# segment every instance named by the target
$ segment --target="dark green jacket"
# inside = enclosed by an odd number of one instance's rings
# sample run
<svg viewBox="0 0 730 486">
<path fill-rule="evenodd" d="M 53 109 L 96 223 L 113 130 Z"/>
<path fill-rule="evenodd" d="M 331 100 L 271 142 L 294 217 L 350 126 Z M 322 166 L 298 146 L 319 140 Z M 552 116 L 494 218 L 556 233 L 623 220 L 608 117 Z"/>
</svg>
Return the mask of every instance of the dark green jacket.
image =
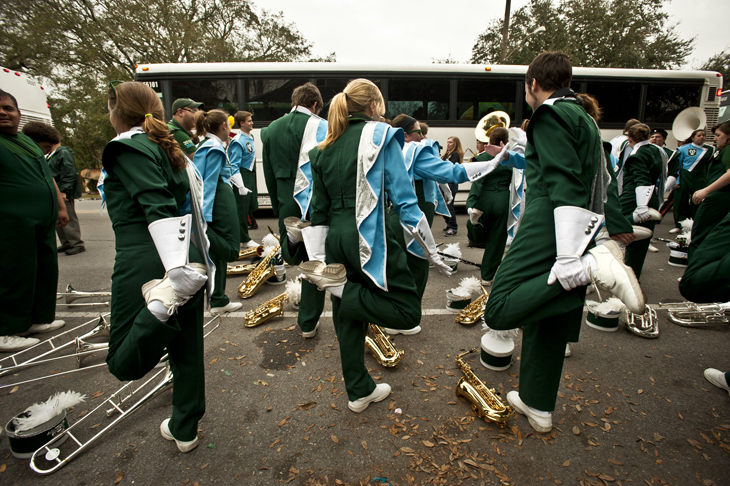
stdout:
<svg viewBox="0 0 730 486">
<path fill-rule="evenodd" d="M 300 148 L 305 128 L 310 115 L 297 111 L 293 111 L 271 123 L 262 135 L 263 151 L 263 168 L 267 187 L 269 192 L 274 213 L 278 214 L 279 203 L 278 199 L 277 180 L 284 179 L 294 179 L 297 172 Z M 293 193 L 281 196 L 293 198 Z"/>
<path fill-rule="evenodd" d="M 623 170 L 623 189 L 619 198 L 621 202 L 624 215 L 630 214 L 637 208 L 635 188 L 645 186 L 655 186 L 657 180 L 660 176 L 663 168 L 661 155 L 657 149 L 662 150 L 661 148 L 649 144 L 641 147 L 632 155 L 627 160 Z M 656 187 L 650 202 L 650 206 L 658 210 L 658 202 Z"/>
<path fill-rule="evenodd" d="M 168 128 L 183 152 L 188 156 L 198 150 L 196 145 L 182 125 L 179 124 L 176 119 L 171 119 L 168 123 Z"/>
<path fill-rule="evenodd" d="M 74 159 L 73 152 L 69 147 L 63 146 L 59 146 L 48 161 L 51 173 L 57 184 L 60 191 L 66 195 L 69 200 L 80 198 L 82 193 L 79 178 Z"/>
</svg>

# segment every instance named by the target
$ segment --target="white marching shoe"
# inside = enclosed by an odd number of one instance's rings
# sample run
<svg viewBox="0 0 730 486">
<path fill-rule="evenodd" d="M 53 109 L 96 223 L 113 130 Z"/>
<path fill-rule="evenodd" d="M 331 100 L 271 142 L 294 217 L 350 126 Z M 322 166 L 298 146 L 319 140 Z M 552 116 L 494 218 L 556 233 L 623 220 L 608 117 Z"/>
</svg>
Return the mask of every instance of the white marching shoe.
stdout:
<svg viewBox="0 0 730 486">
<path fill-rule="evenodd" d="M 41 340 L 34 338 L 29 338 L 17 336 L 0 336 L 0 352 L 11 352 L 20 351 L 31 347 L 39 343 Z"/>
<path fill-rule="evenodd" d="M 28 331 L 17 335 L 20 336 L 26 336 L 32 334 L 37 334 L 51 332 L 61 328 L 65 326 L 65 321 L 61 320 L 54 320 L 53 322 L 44 324 L 34 324 L 30 327 Z"/>
<path fill-rule="evenodd" d="M 309 339 L 315 337 L 317 333 L 317 331 L 320 325 L 320 321 L 318 321 L 313 330 L 305 332 L 306 331 L 302 331 L 302 337 L 305 339 Z"/>
<path fill-rule="evenodd" d="M 175 441 L 179 450 L 184 453 L 188 452 L 196 448 L 199 444 L 199 440 L 197 435 L 194 440 L 185 442 L 175 439 L 169 429 L 169 423 L 170 419 L 168 418 L 161 423 L 160 430 L 162 437 L 170 441 Z"/>
<path fill-rule="evenodd" d="M 155 301 L 159 301 L 165 308 L 168 316 L 172 315 L 192 297 L 192 295 L 184 296 L 179 296 L 172 287 L 172 282 L 167 274 L 163 279 L 155 279 L 148 282 L 142 286 L 142 290 L 143 296 L 148 307 L 159 320 L 160 316 L 149 306 Z M 201 275 L 205 276 L 207 271 L 206 266 L 198 263 L 190 263 L 188 267 Z"/>
<path fill-rule="evenodd" d="M 242 307 L 242 303 L 238 302 L 229 302 L 226 306 L 220 307 L 214 307 L 210 308 L 210 314 L 214 316 L 228 313 L 237 311 Z"/>
<path fill-rule="evenodd" d="M 715 386 L 722 389 L 726 391 L 730 394 L 730 385 L 728 384 L 724 373 L 716 369 L 709 368 L 704 370 L 704 375 L 707 380 Z"/>
<path fill-rule="evenodd" d="M 392 335 L 396 335 L 400 334 L 405 335 L 414 335 L 420 333 L 422 329 L 421 326 L 415 326 L 414 328 L 408 329 L 399 329 L 389 328 L 383 327 L 383 329 L 387 334 Z"/>
<path fill-rule="evenodd" d="M 507 395 L 507 400 L 512 407 L 519 413 L 527 416 L 529 423 L 537 432 L 544 433 L 550 432 L 552 429 L 552 416 L 551 412 L 541 411 L 528 406 L 522 401 L 517 391 L 510 391 Z"/>
<path fill-rule="evenodd" d="M 610 292 L 625 304 L 629 311 L 639 314 L 643 314 L 645 307 L 645 299 L 637 279 L 632 269 L 623 263 L 623 255 L 617 242 L 611 240 L 589 250 L 582 260 L 592 281 L 601 288 Z M 591 260 L 595 261 L 595 265 L 592 264 Z"/>
<path fill-rule="evenodd" d="M 324 290 L 330 288 L 344 286 L 347 281 L 346 270 L 343 264 L 336 263 L 328 265 L 321 261 L 317 260 L 310 260 L 299 265 L 299 269 L 303 278 L 313 284 L 317 286 L 318 290 Z"/>
<path fill-rule="evenodd" d="M 249 240 L 248 242 L 242 243 L 241 242 L 239 246 L 240 250 L 245 250 L 251 248 L 255 248 L 261 246 L 260 244 L 253 240 Z"/>
<path fill-rule="evenodd" d="M 288 240 L 292 243 L 299 243 L 303 241 L 302 233 L 302 229 L 311 226 L 311 222 L 304 222 L 299 218 L 295 216 L 291 216 L 284 219 L 284 223 L 287 233 Z"/>
<path fill-rule="evenodd" d="M 669 233 L 673 234 L 677 234 L 682 232 L 682 229 L 676 227 L 669 230 Z"/>
<path fill-rule="evenodd" d="M 377 385 L 374 391 L 368 396 L 352 401 L 348 401 L 348 408 L 356 413 L 361 413 L 373 402 L 379 402 L 388 397 L 391 391 L 391 387 L 388 384 L 382 383 Z"/>
</svg>

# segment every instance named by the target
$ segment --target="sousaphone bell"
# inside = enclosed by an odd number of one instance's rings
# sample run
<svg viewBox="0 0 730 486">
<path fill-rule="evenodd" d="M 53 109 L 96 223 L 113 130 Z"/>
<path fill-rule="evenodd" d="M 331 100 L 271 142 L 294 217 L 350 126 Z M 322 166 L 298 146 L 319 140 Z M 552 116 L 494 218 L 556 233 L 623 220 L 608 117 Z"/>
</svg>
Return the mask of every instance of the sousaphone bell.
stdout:
<svg viewBox="0 0 730 486">
<path fill-rule="evenodd" d="M 509 115 L 503 111 L 494 111 L 484 116 L 478 123 L 475 129 L 475 136 L 478 141 L 485 143 L 489 143 L 489 138 L 493 130 L 498 127 L 509 128 L 511 121 Z"/>
</svg>

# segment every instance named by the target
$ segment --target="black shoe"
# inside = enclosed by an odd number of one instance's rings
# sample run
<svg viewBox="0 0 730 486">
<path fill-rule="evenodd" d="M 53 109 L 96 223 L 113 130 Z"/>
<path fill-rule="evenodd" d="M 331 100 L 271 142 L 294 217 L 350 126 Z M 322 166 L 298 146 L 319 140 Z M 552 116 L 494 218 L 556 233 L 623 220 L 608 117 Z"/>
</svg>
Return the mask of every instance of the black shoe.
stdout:
<svg viewBox="0 0 730 486">
<path fill-rule="evenodd" d="M 57 248 L 57 253 L 62 253 L 69 250 L 74 247 L 68 246 L 60 246 L 58 247 Z"/>
<path fill-rule="evenodd" d="M 85 251 L 85 247 L 74 247 L 64 252 L 67 255 L 74 255 Z"/>
</svg>

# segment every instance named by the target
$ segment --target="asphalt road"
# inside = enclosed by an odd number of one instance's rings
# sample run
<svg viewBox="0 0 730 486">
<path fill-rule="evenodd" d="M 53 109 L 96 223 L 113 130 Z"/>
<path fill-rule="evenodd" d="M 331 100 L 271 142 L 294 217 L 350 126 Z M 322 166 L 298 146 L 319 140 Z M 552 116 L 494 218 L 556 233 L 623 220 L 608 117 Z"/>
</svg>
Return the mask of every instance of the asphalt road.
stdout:
<svg viewBox="0 0 730 486">
<path fill-rule="evenodd" d="M 208 484 L 446 484 L 730 484 L 730 397 L 703 379 L 704 368 L 730 369 L 726 351 L 729 335 L 725 326 L 692 330 L 669 323 L 661 310 L 659 339 L 642 339 L 621 328 L 616 333 L 604 333 L 583 325 L 581 339 L 566 362 L 551 434 L 536 434 L 522 415 L 512 418 L 504 430 L 479 418 L 453 392 L 462 373 L 455 365 L 455 354 L 480 345 L 481 326 L 460 326 L 445 308 L 445 290 L 458 286 L 460 278 L 479 275 L 477 268 L 459 263 L 459 272 L 449 279 L 432 270 L 423 305 L 422 334 L 395 339 L 406 354 L 398 369 L 384 369 L 367 353 L 366 363 L 377 380 L 392 385 L 392 396 L 357 415 L 348 410 L 329 301 L 316 339 L 302 340 L 293 309 L 255 329 L 244 328 L 241 312 L 222 319 L 222 325 L 205 340 L 207 413 L 200 423 L 201 446 L 186 455 L 159 435 L 159 423 L 170 414 L 171 392 L 167 391 L 141 408 L 59 471 L 44 477 L 31 471 L 27 461 L 12 457 L 6 437 L 0 438 L 0 485 L 79 484 L 203 485 Z M 87 251 L 74 256 L 59 255 L 59 292 L 70 282 L 79 291 L 109 290 L 114 254 L 114 238 L 108 216 L 99 214 L 99 201 L 82 201 L 77 204 Z M 70 424 L 89 413 L 122 385 L 117 380 L 102 367 L 0 390 L 0 419 L 3 425 L 32 404 L 69 389 L 86 394 L 88 399 L 69 413 Z M 649 253 L 642 283 L 650 304 L 682 300 L 676 285 L 683 269 L 667 265 L 669 250 L 658 242 L 659 253 Z M 512 367 L 505 372 L 487 371 L 473 354 L 468 361 L 476 375 L 503 394 L 518 387 L 520 343 L 518 339 Z M 31 368 L 0 378 L 0 386 L 75 368 L 75 359 Z M 465 259 L 480 261 L 481 250 L 466 247 L 466 215 L 460 215 L 458 236 L 441 237 L 442 220 L 437 216 L 434 233 L 438 242 L 460 242 Z M 57 316 L 66 320 L 68 329 L 89 322 L 81 331 L 91 329 L 99 308 L 59 308 Z M 83 441 L 112 421 L 102 412 L 88 418 L 76 437 Z M 253 298 L 244 301 L 244 312 L 278 295 L 284 288 L 264 285 Z M 259 242 L 275 221 L 264 213 L 252 235 Z M 657 236 L 670 238 L 671 216 L 657 227 Z M 241 277 L 230 277 L 226 290 L 233 299 Z M 104 362 L 104 351 L 84 360 L 84 367 Z M 288 278 L 296 277 L 297 268 L 288 268 Z"/>
</svg>

